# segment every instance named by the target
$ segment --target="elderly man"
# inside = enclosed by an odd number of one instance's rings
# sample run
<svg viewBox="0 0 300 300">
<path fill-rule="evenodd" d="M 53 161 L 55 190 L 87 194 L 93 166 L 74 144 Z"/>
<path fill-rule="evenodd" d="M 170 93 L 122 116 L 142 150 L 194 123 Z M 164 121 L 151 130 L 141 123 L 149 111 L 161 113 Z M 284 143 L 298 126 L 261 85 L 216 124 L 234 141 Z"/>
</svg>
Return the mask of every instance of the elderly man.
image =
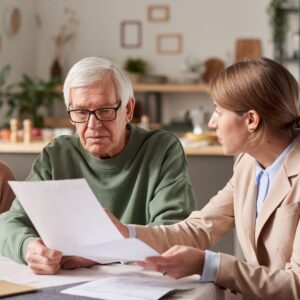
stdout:
<svg viewBox="0 0 300 300">
<path fill-rule="evenodd" d="M 32 171 L 27 180 L 46 180 L 80 178 L 85 178 L 102 205 L 111 211 L 121 220 L 125 223 L 143 224 L 171 224 L 188 216 L 196 207 L 195 201 L 188 173 L 187 163 L 180 143 L 174 135 L 162 130 L 154 130 L 146 131 L 130 124 L 134 108 L 134 99 L 132 86 L 126 74 L 119 68 L 111 62 L 105 59 L 96 57 L 88 57 L 75 64 L 68 73 L 64 86 L 64 97 L 70 120 L 76 129 L 76 134 L 72 136 L 63 136 L 56 139 L 45 148 L 33 165 Z M 17 199 L 16 199 L 10 211 L 0 216 L 0 254 L 8 256 L 17 261 L 28 264 L 35 273 L 42 274 L 53 274 L 62 268 L 73 268 L 92 265 L 96 263 L 79 257 L 65 257 L 58 251 L 47 248 L 43 243 Z"/>
</svg>

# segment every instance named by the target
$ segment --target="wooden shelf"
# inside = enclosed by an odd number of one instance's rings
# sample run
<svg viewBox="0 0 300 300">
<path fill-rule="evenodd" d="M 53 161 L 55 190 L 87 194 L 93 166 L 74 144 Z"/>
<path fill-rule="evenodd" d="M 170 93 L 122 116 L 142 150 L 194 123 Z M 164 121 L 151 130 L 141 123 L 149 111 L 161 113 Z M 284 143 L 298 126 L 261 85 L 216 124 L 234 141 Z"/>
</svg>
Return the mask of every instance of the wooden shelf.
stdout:
<svg viewBox="0 0 300 300">
<path fill-rule="evenodd" d="M 133 85 L 134 92 L 151 93 L 209 93 L 209 85 L 207 84 L 179 84 L 175 83 L 157 84 L 145 84 L 139 83 Z"/>
<path fill-rule="evenodd" d="M 41 142 L 33 142 L 29 144 L 20 143 L 0 142 L 0 153 L 21 154 L 39 154 L 42 150 L 47 144 L 47 142 Z M 204 155 L 212 156 L 216 155 L 217 156 L 224 156 L 221 145 L 214 145 L 212 146 L 190 147 L 184 147 L 185 154 L 188 156 L 206 156 Z"/>
</svg>

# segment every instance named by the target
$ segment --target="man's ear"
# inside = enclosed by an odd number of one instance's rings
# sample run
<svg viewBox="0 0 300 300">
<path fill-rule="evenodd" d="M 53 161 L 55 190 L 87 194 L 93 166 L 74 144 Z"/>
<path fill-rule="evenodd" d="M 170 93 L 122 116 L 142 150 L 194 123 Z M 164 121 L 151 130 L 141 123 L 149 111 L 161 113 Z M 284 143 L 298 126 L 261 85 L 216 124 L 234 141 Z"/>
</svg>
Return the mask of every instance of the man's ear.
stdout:
<svg viewBox="0 0 300 300">
<path fill-rule="evenodd" d="M 247 121 L 248 131 L 251 132 L 255 131 L 258 127 L 261 120 L 261 118 L 259 114 L 254 110 L 249 110 L 247 113 Z"/>
<path fill-rule="evenodd" d="M 126 118 L 127 122 L 130 122 L 132 120 L 133 116 L 134 108 L 135 104 L 135 100 L 132 96 L 132 98 L 130 98 L 127 104 L 125 110 L 126 108 Z"/>
</svg>

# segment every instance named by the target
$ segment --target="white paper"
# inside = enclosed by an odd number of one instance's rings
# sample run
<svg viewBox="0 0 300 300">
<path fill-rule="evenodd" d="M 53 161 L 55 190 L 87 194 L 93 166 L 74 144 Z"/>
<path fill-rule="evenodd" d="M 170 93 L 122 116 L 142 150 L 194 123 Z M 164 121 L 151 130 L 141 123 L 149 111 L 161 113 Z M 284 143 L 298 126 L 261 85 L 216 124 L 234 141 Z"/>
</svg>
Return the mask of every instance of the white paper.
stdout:
<svg viewBox="0 0 300 300">
<path fill-rule="evenodd" d="M 154 256 L 159 254 L 150 247 L 139 240 L 133 239 L 125 239 L 118 230 L 109 218 L 96 198 L 85 179 L 73 179 L 71 180 L 35 181 L 27 181 L 23 182 L 13 181 L 9 182 L 16 195 L 47 247 L 61 251 L 66 255 L 78 255 L 95 260 L 101 263 L 106 263 L 123 260 L 127 261 L 132 260 L 141 260 L 148 256 Z"/>
<path fill-rule="evenodd" d="M 119 276 L 117 277 L 111 277 L 94 281 L 84 284 L 69 288 L 65 290 L 61 291 L 61 293 L 95 298 L 99 299 L 116 300 L 155 300 L 160 298 L 171 291 L 175 290 L 190 289 L 198 286 L 200 282 L 181 280 L 176 280 L 160 276 L 135 277 L 129 276 Z"/>
</svg>

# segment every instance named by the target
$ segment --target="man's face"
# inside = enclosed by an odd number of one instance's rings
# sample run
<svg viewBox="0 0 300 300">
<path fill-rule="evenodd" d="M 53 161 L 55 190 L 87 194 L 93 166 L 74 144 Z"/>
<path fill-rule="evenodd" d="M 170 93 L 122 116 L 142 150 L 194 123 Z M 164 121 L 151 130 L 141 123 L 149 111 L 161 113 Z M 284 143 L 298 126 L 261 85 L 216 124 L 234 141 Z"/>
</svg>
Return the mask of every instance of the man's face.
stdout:
<svg viewBox="0 0 300 300">
<path fill-rule="evenodd" d="M 131 120 L 134 106 L 134 100 L 131 98 L 125 108 L 120 107 L 116 115 L 116 119 L 111 121 L 99 121 L 94 114 L 91 114 L 88 122 L 82 123 L 73 123 L 80 138 L 82 146 L 96 157 L 106 158 L 115 156 L 123 150 L 126 144 L 126 123 Z M 87 86 L 71 88 L 70 91 L 70 105 L 69 109 L 81 109 L 92 110 L 104 108 L 116 108 L 121 100 L 118 97 L 114 83 L 110 75 L 106 75 L 101 81 L 97 81 Z"/>
</svg>

